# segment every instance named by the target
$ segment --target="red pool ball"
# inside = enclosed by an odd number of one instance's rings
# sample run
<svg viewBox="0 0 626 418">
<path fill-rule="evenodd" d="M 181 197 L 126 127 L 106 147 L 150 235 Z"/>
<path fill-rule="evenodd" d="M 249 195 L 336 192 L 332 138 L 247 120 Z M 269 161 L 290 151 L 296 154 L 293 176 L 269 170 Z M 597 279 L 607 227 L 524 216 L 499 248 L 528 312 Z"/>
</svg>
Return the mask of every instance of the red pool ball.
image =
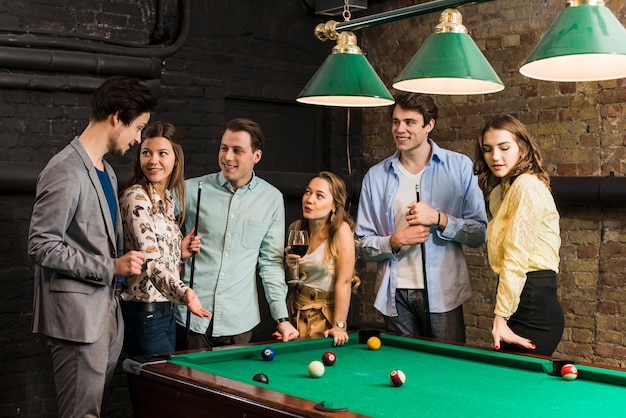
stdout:
<svg viewBox="0 0 626 418">
<path fill-rule="evenodd" d="M 575 380 L 578 376 L 578 371 L 576 367 L 572 364 L 567 364 L 562 367 L 561 371 L 561 375 L 563 379 L 568 381 Z"/>
<path fill-rule="evenodd" d="M 406 379 L 406 377 L 404 373 L 400 370 L 394 370 L 390 372 L 389 376 L 389 380 L 390 384 L 397 387 L 401 386 L 405 383 Z"/>
<path fill-rule="evenodd" d="M 323 363 L 327 366 L 331 366 L 335 364 L 336 360 L 336 355 L 332 351 L 328 351 L 323 354 L 322 359 Z"/>
</svg>

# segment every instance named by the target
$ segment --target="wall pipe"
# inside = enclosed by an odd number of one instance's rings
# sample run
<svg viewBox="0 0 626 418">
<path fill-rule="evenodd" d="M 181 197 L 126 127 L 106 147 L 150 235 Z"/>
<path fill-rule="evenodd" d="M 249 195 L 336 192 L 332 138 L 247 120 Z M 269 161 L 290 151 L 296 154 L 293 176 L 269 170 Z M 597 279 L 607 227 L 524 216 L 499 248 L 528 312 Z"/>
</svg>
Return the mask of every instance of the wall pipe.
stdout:
<svg viewBox="0 0 626 418">
<path fill-rule="evenodd" d="M 179 50 L 187 40 L 190 31 L 191 21 L 191 0 L 181 0 L 180 6 L 181 16 L 181 23 L 179 33 L 175 41 L 168 45 L 113 45 L 109 39 L 101 38 L 76 39 L 76 35 L 70 34 L 39 35 L 31 33 L 10 34 L 0 34 L 0 46 L 8 46 L 28 48 L 37 48 L 78 51 L 146 58 L 158 57 L 163 58 L 170 56 Z"/>
<path fill-rule="evenodd" d="M 614 207 L 619 208 L 626 208 L 626 177 L 617 177 L 612 174 L 604 177 L 577 177 L 557 176 L 551 177 L 552 191 L 555 200 L 558 205 Z M 44 167 L 45 163 L 30 163 L 0 162 L 0 194 L 4 195 L 19 194 L 34 194 L 37 176 Z M 310 179 L 314 177 L 315 173 L 285 172 L 258 172 L 257 174 L 281 190 L 286 198 L 300 198 Z M 347 190 L 353 201 L 357 201 L 360 191 L 362 176 L 358 175 L 342 176 L 346 184 Z M 130 165 L 115 165 L 120 187 L 126 187 L 130 174 Z M 205 172 L 191 169 L 186 175 L 193 177 L 205 174 Z"/>
<path fill-rule="evenodd" d="M 9 34 L 0 34 L 0 67 L 12 69 L 20 69 L 55 72 L 78 73 L 83 76 L 76 76 L 29 74 L 21 74 L 14 72 L 7 72 L 0 76 L 0 88 L 54 91 L 93 92 L 102 82 L 101 78 L 90 78 L 84 74 L 121 75 L 145 79 L 160 79 L 163 61 L 162 59 L 175 53 L 185 44 L 190 33 L 191 19 L 191 0 L 180 0 L 181 20 L 179 33 L 175 41 L 169 45 L 149 45 L 123 46 L 106 44 L 106 40 L 67 39 L 58 34 L 45 36 L 30 33 L 21 35 Z M 159 88 L 154 89 L 151 85 L 152 91 L 158 94 Z M 154 80 L 147 82 L 154 84 Z"/>
<path fill-rule="evenodd" d="M 88 53 L 73 51 L 61 51 L 26 48 L 0 47 L 0 68 L 23 69 L 67 73 L 83 73 L 111 75 L 120 74 L 136 77 L 158 78 L 161 72 L 162 60 L 158 58 L 139 58 L 135 57 Z"/>
</svg>

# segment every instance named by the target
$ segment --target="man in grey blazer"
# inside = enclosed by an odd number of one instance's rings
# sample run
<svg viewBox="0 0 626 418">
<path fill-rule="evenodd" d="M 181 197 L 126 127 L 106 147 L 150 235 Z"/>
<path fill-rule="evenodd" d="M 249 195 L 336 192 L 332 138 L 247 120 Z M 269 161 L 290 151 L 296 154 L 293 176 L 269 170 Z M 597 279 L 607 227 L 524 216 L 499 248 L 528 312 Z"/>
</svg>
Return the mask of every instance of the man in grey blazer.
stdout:
<svg viewBox="0 0 626 418">
<path fill-rule="evenodd" d="M 33 331 L 45 334 L 48 338 L 59 405 L 59 417 L 99 417 L 105 382 L 111 377 L 122 348 L 124 328 L 116 292 L 116 278 L 140 273 L 144 260 L 144 253 L 133 251 L 123 254 L 123 234 L 117 198 L 117 178 L 112 168 L 103 158 L 108 153 L 122 155 L 140 140 L 140 135 L 158 101 L 146 86 L 135 80 L 123 77 L 110 77 L 94 93 L 89 124 L 82 133 L 50 160 L 39 176 L 29 235 L 29 255 L 35 264 L 34 291 L 34 316 Z"/>
</svg>

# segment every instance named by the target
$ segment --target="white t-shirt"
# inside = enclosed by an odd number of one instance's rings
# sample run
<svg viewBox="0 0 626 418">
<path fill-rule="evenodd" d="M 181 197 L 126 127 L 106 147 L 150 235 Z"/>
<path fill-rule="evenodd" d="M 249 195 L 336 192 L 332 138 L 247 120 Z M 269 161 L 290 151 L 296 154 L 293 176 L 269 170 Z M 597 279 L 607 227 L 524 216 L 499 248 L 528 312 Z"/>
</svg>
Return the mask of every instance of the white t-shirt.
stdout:
<svg viewBox="0 0 626 418">
<path fill-rule="evenodd" d="M 402 247 L 398 256 L 398 281 L 397 288 L 402 289 L 424 289 L 424 281 L 421 245 L 416 245 L 406 245 Z M 406 228 L 408 224 L 405 217 L 408 210 L 407 206 L 412 202 L 416 200 L 416 185 L 420 184 L 423 170 L 416 174 L 412 174 L 405 169 L 402 165 L 398 163 L 399 187 L 394 199 L 394 220 L 395 230 L 399 231 Z"/>
</svg>

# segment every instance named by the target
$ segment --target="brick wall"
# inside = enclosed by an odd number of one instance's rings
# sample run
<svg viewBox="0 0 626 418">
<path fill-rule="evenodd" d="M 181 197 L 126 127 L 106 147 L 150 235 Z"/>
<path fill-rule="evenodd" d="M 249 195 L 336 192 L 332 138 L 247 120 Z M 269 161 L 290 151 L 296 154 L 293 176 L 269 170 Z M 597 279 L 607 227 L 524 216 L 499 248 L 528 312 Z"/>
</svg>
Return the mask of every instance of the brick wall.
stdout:
<svg viewBox="0 0 626 418">
<path fill-rule="evenodd" d="M 170 121 L 180 129 L 184 142 L 187 168 L 190 172 L 203 173 L 217 170 L 217 148 L 225 122 L 224 110 L 227 97 L 250 98 L 258 102 L 295 104 L 294 99 L 328 53 L 326 46 L 313 37 L 313 28 L 319 21 L 301 0 L 290 0 L 277 3 L 237 0 L 233 1 L 192 1 L 190 33 L 184 46 L 174 54 L 163 58 L 159 82 L 160 103 L 153 118 Z M 0 326 L 3 332 L 0 354 L 0 417 L 55 417 L 57 408 L 50 359 L 43 336 L 31 334 L 32 313 L 33 267 L 27 255 L 28 226 L 34 197 L 31 184 L 23 190 L 15 190 L 14 184 L 5 184 L 0 192 Z M 84 129 L 89 118 L 90 92 L 56 91 L 0 87 L 0 171 L 4 179 L 14 176 L 3 163 L 44 163 Z M 0 1 L 0 28 L 24 37 L 26 28 L 44 39 L 47 32 L 73 34 L 82 40 L 91 38 L 107 38 L 114 47 L 136 48 L 140 51 L 145 47 L 156 24 L 155 11 L 159 2 L 152 0 L 117 0 L 112 2 L 60 1 L 27 0 L 18 2 Z M 132 415 L 125 376 L 120 367 L 105 395 L 103 417 L 124 417 Z M 338 146 L 330 142 L 325 152 L 325 168 L 340 172 L 345 169 L 345 137 Z M 172 36 L 163 40 L 170 43 L 176 39 L 179 22 L 171 21 L 182 1 L 162 0 L 165 10 L 164 20 Z M 6 68 L 3 74 L 64 76 L 68 74 L 19 68 Z M 344 129 L 339 123 L 329 118 L 330 133 Z M 119 166 L 127 164 L 129 157 L 108 159 Z M 98 79 L 107 75 L 81 73 L 80 77 Z M 297 131 L 286 119 L 285 126 Z M 352 150 L 353 156 L 358 157 L 358 150 Z M 339 113 L 337 119 L 346 119 Z"/>
<path fill-rule="evenodd" d="M 290 104 L 333 47 L 314 39 L 313 26 L 327 19 L 313 17 L 303 1 L 270 2 L 237 0 L 233 1 L 193 1 L 191 32 L 183 48 L 165 59 L 159 76 L 161 101 L 154 117 L 175 123 L 184 135 L 187 168 L 199 173 L 217 170 L 215 150 L 224 124 L 225 97 L 244 97 Z M 499 112 L 515 112 L 540 140 L 552 176 L 624 175 L 623 80 L 598 83 L 551 83 L 531 81 L 517 73 L 517 67 L 562 8 L 563 0 L 529 1 L 501 0 L 462 8 L 465 24 L 506 85 L 504 92 L 485 96 L 435 97 L 442 110 L 433 136 L 442 146 L 472 155 L 473 142 L 484 120 Z M 560 206 L 563 244 L 559 294 L 566 312 L 566 332 L 557 354 L 580 360 L 625 365 L 624 320 L 625 209 L 589 206 Z M 56 402 L 49 357 L 43 338 L 29 332 L 32 319 L 32 267 L 25 250 L 33 194 L 28 190 L 21 192 L 0 192 L 0 323 L 3 335 L 0 357 L 0 416 L 56 417 Z M 0 163 L 44 163 L 86 126 L 90 94 L 77 92 L 50 92 L 17 88 L 0 90 Z M 155 1 L 118 0 L 93 7 L 93 2 L 24 0 L 19 2 L 0 1 L 0 27 L 5 30 L 65 32 L 107 38 L 119 43 L 146 43 L 154 26 Z M 433 14 L 358 31 L 359 44 L 388 86 L 435 26 L 438 17 Z M 484 249 L 466 251 L 473 279 L 473 297 L 465 306 L 469 342 L 488 346 L 495 278 L 487 265 Z M 370 109 L 351 112 L 353 125 L 362 120 L 363 137 L 349 139 L 355 176 L 393 151 L 389 136 L 388 109 Z M 345 111 L 329 111 L 328 123 L 337 134 L 325 149 L 325 169 L 346 173 Z M 105 400 L 105 416 L 123 417 L 131 414 L 125 377 L 119 370 Z M 372 309 L 372 266 L 362 271 L 361 321 L 379 323 L 380 319 Z M 367 15 L 413 4 L 407 0 L 371 1 Z M 178 29 L 171 21 L 177 1 L 164 0 L 169 31 Z M 622 21 L 626 21 L 623 1 L 605 2 Z M 128 159 L 111 159 L 120 165 Z M 37 73 L 20 69 L 8 72 Z"/>
<path fill-rule="evenodd" d="M 563 0 L 552 0 L 537 2 L 506 0 L 462 7 L 463 22 L 474 40 L 505 84 L 505 90 L 494 94 L 474 96 L 436 96 L 435 100 L 440 108 L 439 118 L 432 136 L 443 147 L 464 153 L 473 158 L 475 141 L 484 123 L 498 113 L 511 112 L 528 126 L 541 145 L 550 176 L 607 176 L 612 172 L 617 176 L 626 176 L 624 122 L 626 93 L 625 80 L 579 83 L 559 83 L 531 80 L 519 74 L 517 69 L 565 5 Z M 625 208 L 610 208 L 581 203 L 582 207 L 560 205 L 562 247 L 560 253 L 559 295 L 565 312 L 566 328 L 562 341 L 555 354 L 580 361 L 626 366 L 626 343 L 624 336 L 626 305 L 624 284 L 626 276 L 625 238 L 626 212 Z M 437 13 L 361 30 L 361 46 L 385 83 L 390 84 L 433 30 L 439 17 Z M 496 278 L 488 267 L 485 249 L 466 249 L 472 277 L 473 297 L 464 305 L 469 343 L 492 346 L 490 333 Z M 367 109 L 363 116 L 363 154 L 365 166 L 371 166 L 395 150 L 390 134 L 388 109 Z M 370 5 L 367 15 L 413 5 L 411 1 L 391 0 Z M 623 0 L 604 2 L 622 23 L 626 22 L 626 4 Z M 370 321 L 380 320 L 375 313 L 368 311 L 363 315 Z M 373 266 L 369 266 L 364 276 L 373 277 Z M 372 287 L 365 289 L 365 295 L 374 292 Z M 371 305 L 371 300 L 365 299 L 364 306 Z"/>
</svg>

